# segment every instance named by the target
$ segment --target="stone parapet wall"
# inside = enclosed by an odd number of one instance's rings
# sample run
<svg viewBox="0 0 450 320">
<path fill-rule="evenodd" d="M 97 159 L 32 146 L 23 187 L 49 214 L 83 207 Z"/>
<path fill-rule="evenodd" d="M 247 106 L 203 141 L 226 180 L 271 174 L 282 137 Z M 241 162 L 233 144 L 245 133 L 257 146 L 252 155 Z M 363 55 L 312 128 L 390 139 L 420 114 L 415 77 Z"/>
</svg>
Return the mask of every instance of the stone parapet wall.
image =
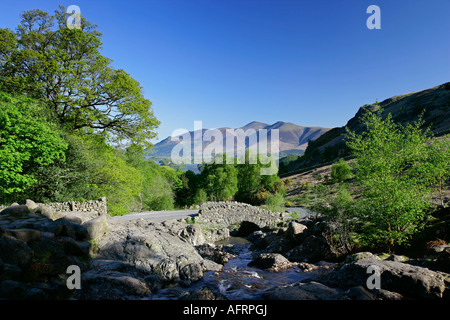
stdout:
<svg viewBox="0 0 450 320">
<path fill-rule="evenodd" d="M 73 201 L 49 203 L 42 204 L 40 203 L 36 203 L 38 206 L 41 205 L 52 209 L 59 212 L 86 212 L 95 213 L 99 215 L 107 214 L 107 207 L 106 198 L 104 197 L 98 200 L 78 201 Z M 0 211 L 9 206 L 7 205 L 0 205 Z"/>
</svg>

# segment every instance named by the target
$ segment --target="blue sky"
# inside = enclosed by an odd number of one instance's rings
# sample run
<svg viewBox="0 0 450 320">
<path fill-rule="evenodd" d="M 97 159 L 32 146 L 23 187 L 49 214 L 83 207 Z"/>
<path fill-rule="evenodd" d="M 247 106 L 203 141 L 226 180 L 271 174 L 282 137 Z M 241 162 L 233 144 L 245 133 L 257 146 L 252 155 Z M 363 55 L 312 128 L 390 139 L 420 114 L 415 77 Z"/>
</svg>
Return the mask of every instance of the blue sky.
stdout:
<svg viewBox="0 0 450 320">
<path fill-rule="evenodd" d="M 255 120 L 272 124 L 278 121 L 292 122 L 300 125 L 331 127 L 343 126 L 357 111 L 360 106 L 400 94 L 429 88 L 450 81 L 450 1 L 446 0 L 369 0 L 200 0 L 94 1 L 90 0 L 52 1 L 21 0 L 1 2 L 0 27 L 14 28 L 19 24 L 21 11 L 38 8 L 52 13 L 60 4 L 66 7 L 72 4 L 78 5 L 83 16 L 98 25 L 103 35 L 103 54 L 114 60 L 113 67 L 124 69 L 141 84 L 147 98 L 151 100 L 156 117 L 162 122 L 157 133 L 162 140 L 178 128 L 193 129 L 194 120 L 202 120 L 204 128 L 239 127 Z M 373 4 L 381 8 L 381 30 L 370 30 L 366 27 L 367 7 Z"/>
</svg>

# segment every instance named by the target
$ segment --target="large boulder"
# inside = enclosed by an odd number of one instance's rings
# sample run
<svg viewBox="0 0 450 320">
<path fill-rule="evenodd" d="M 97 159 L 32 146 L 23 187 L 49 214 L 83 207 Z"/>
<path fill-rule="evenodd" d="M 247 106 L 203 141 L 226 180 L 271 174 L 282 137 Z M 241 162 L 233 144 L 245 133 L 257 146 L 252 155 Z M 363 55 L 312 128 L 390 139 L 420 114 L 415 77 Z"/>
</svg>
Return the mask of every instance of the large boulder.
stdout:
<svg viewBox="0 0 450 320">
<path fill-rule="evenodd" d="M 99 241 L 96 258 L 111 260 L 119 260 L 133 265 L 139 272 L 149 275 L 156 275 L 163 282 L 178 282 L 182 284 L 188 284 L 201 278 L 204 272 L 213 267 L 216 268 L 217 264 L 207 262 L 202 258 L 191 244 L 174 235 L 168 233 L 161 230 L 157 224 L 147 223 L 144 221 L 131 221 L 127 222 L 114 222 L 110 225 L 111 231 Z"/>
<path fill-rule="evenodd" d="M 289 260 L 299 262 L 305 262 L 314 263 L 322 260 L 326 260 L 332 256 L 330 248 L 325 238 L 319 236 L 311 235 L 306 238 L 300 245 L 287 252 L 286 256 Z"/>
<path fill-rule="evenodd" d="M 98 217 L 90 220 L 82 224 L 83 227 L 86 228 L 87 232 L 87 239 L 89 240 L 93 240 L 98 241 L 104 235 L 108 232 L 108 225 L 107 220 L 105 215 L 102 215 Z"/>
<path fill-rule="evenodd" d="M 206 239 L 202 231 L 202 230 L 201 226 L 197 225 L 188 224 L 182 228 L 177 232 L 177 235 L 181 238 L 185 240 L 189 243 L 193 245 L 200 245 L 206 243 Z"/>
<path fill-rule="evenodd" d="M 42 216 L 46 217 L 52 220 L 56 220 L 64 217 L 63 216 L 60 212 L 58 212 L 51 208 L 44 205 L 39 205 L 39 206 L 32 210 L 32 211 L 34 214 L 38 214 Z"/>
<path fill-rule="evenodd" d="M 7 215 L 15 217 L 20 217 L 20 216 L 28 214 L 30 212 L 29 208 L 25 205 L 19 205 L 15 204 L 17 205 L 12 205 L 4 209 L 0 212 L 0 215 Z"/>
<path fill-rule="evenodd" d="M 329 287 L 321 283 L 312 281 L 305 283 L 299 283 L 291 285 L 276 287 L 268 290 L 263 294 L 263 298 L 270 300 L 350 300 L 341 290 Z"/>
<path fill-rule="evenodd" d="M 127 272 L 123 269 L 120 271 L 115 270 L 95 269 L 95 268 L 81 274 L 81 289 L 75 291 L 75 298 L 85 300 L 114 300 L 141 299 L 150 296 L 151 291 L 146 281 L 140 277 Z"/>
<path fill-rule="evenodd" d="M 380 272 L 380 277 L 381 289 L 399 293 L 406 297 L 415 298 L 442 298 L 446 287 L 445 278 L 441 273 L 430 270 L 430 269 L 397 261 L 390 261 L 371 258 L 357 260 L 356 262 L 344 264 L 341 268 L 321 276 L 316 280 L 330 286 L 345 289 L 357 286 L 362 286 L 366 287 L 367 280 L 373 273 L 368 271 L 369 266 L 375 266 Z"/>
<path fill-rule="evenodd" d="M 64 218 L 60 218 L 60 219 L 53 221 L 48 222 L 42 225 L 41 227 L 43 231 L 50 232 L 58 236 L 67 236 L 80 241 L 87 240 L 89 236 L 86 227 L 70 221 Z"/>
<path fill-rule="evenodd" d="M 226 264 L 229 260 L 234 258 L 237 256 L 223 250 L 223 246 L 207 243 L 195 247 L 197 251 L 203 258 L 208 259 L 222 265 Z"/>
<path fill-rule="evenodd" d="M 275 272 L 290 268 L 294 265 L 290 261 L 280 254 L 276 253 L 260 253 L 247 265 L 257 267 L 263 269 L 267 269 L 270 271 L 275 271 Z"/>
<path fill-rule="evenodd" d="M 303 224 L 299 223 L 295 221 L 291 221 L 288 225 L 286 232 L 286 237 L 294 242 L 296 242 L 300 243 L 309 235 L 308 228 Z"/>
<path fill-rule="evenodd" d="M 42 236 L 42 232 L 38 230 L 34 229 L 10 229 L 12 230 L 7 230 L 10 236 L 11 236 L 26 243 L 39 240 Z"/>
<path fill-rule="evenodd" d="M 36 209 L 39 205 L 34 202 L 33 200 L 27 199 L 22 203 L 20 204 L 25 205 L 29 208 L 30 211 Z"/>
<path fill-rule="evenodd" d="M 0 259 L 5 263 L 19 266 L 21 268 L 25 267 L 32 261 L 34 254 L 33 250 L 23 241 L 7 235 L 2 235 L 4 236 L 0 236 Z"/>
</svg>

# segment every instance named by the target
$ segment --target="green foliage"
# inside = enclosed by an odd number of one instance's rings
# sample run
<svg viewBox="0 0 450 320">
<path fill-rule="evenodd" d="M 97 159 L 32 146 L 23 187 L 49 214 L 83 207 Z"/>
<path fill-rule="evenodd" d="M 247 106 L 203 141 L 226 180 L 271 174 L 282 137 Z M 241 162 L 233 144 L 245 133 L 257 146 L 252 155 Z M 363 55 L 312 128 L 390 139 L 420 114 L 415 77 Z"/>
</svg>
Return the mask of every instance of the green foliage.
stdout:
<svg viewBox="0 0 450 320">
<path fill-rule="evenodd" d="M 444 199 L 443 190 L 447 181 L 449 180 L 450 176 L 450 135 L 437 139 L 433 140 L 430 144 L 428 148 L 429 160 L 427 169 L 429 173 L 430 183 L 439 194 L 440 201 L 442 206 L 444 206 Z"/>
<path fill-rule="evenodd" d="M 65 151 L 67 144 L 64 140 L 61 133 L 57 129 L 55 125 L 49 122 L 42 116 L 43 110 L 42 106 L 35 100 L 22 96 L 15 97 L 0 91 L 0 199 L 4 202 L 13 195 L 23 193 L 37 182 L 36 173 L 39 169 L 50 165 L 56 161 L 64 161 Z"/>
<path fill-rule="evenodd" d="M 201 174 L 204 188 L 210 198 L 217 201 L 231 200 L 238 190 L 238 172 L 231 160 L 226 160 L 227 155 L 218 155 L 215 162 L 212 164 L 206 164 Z M 222 163 L 218 163 L 220 158 L 222 158 Z"/>
<path fill-rule="evenodd" d="M 266 203 L 265 203 L 269 210 L 273 211 L 274 212 L 280 212 L 285 210 L 285 201 L 284 197 L 281 193 L 277 192 L 277 193 L 269 195 L 267 198 Z"/>
<path fill-rule="evenodd" d="M 194 204 L 200 205 L 201 204 L 208 201 L 208 199 L 206 191 L 202 189 L 198 189 L 194 197 Z"/>
<path fill-rule="evenodd" d="M 348 180 L 352 178 L 352 171 L 350 166 L 342 159 L 339 160 L 339 161 L 333 164 L 331 170 L 332 168 L 331 176 L 333 181 L 336 182 L 342 182 L 346 180 Z"/>
<path fill-rule="evenodd" d="M 271 193 L 275 193 L 278 191 L 285 194 L 284 185 L 279 183 L 280 179 L 277 174 L 267 175 L 269 174 L 261 174 L 261 170 L 270 166 L 274 166 L 274 158 L 265 159 L 261 158 L 265 155 L 257 155 L 255 163 L 251 163 L 249 151 L 247 151 L 246 154 L 245 163 L 239 164 L 237 165 L 238 171 L 238 190 L 235 196 L 238 201 L 246 202 L 252 204 L 260 204 L 261 195 L 257 196 L 258 192 L 266 190 Z M 261 164 L 263 159 L 265 163 L 267 162 L 268 164 Z"/>
<path fill-rule="evenodd" d="M 82 29 L 66 27 L 67 14 L 61 5 L 59 10 L 53 15 L 38 9 L 24 12 L 20 23 L 15 32 L 8 29 L 0 29 L 0 75 L 4 89 L 9 92 L 20 92 L 45 102 L 57 122 L 67 130 L 76 131 L 87 128 L 92 129 L 96 132 L 107 132 L 111 134 L 110 139 L 130 141 L 150 145 L 148 140 L 155 137 L 154 129 L 159 125 L 159 121 L 154 117 L 150 101 L 144 98 L 142 86 L 122 69 L 116 70 L 111 67 L 112 60 L 101 55 L 101 34 L 95 25 L 83 18 L 81 22 Z"/>
<path fill-rule="evenodd" d="M 354 236 L 358 226 L 353 218 L 359 216 L 359 211 L 358 202 L 354 201 L 349 191 L 345 185 L 341 185 L 338 190 L 336 196 L 330 200 L 329 204 L 315 207 L 317 208 L 315 209 L 324 214 L 327 218 L 332 230 L 324 231 L 323 235 L 327 240 L 335 254 L 338 256 L 345 255 L 351 252 L 356 244 L 355 241 Z"/>
<path fill-rule="evenodd" d="M 169 167 L 164 166 L 160 166 L 153 161 L 144 159 L 142 155 L 142 149 L 138 147 L 135 151 L 130 148 L 127 151 L 127 155 L 128 163 L 138 170 L 142 177 L 140 188 L 136 201 L 134 211 L 170 210 L 174 208 L 174 192 L 180 188 L 182 183 L 179 177 L 180 173 Z"/>
<path fill-rule="evenodd" d="M 173 170 L 142 159 L 142 147 L 151 145 L 148 140 L 155 136 L 154 130 L 160 122 L 154 117 L 150 101 L 144 98 L 140 84 L 123 70 L 114 70 L 111 65 L 111 60 L 101 55 L 101 35 L 96 26 L 82 18 L 82 30 L 66 28 L 66 10 L 62 6 L 53 16 L 39 9 L 23 12 L 20 23 L 14 32 L 8 29 L 0 29 L 0 77 L 2 85 L 0 96 L 0 201 L 6 203 L 28 197 L 40 202 L 56 201 L 85 200 L 106 196 L 110 215 L 121 215 L 131 211 L 172 209 L 174 205 L 173 192 L 182 188 L 181 174 Z M 123 140 L 129 147 L 126 152 L 119 147 Z M 22 93 L 13 97 L 11 93 Z"/>
<path fill-rule="evenodd" d="M 431 139 L 421 129 L 422 121 L 403 126 L 394 122 L 390 114 L 384 120 L 381 115 L 382 109 L 375 113 L 368 112 L 362 117 L 367 130 L 359 135 L 349 131 L 347 144 L 351 149 L 357 161 L 355 165 L 356 177 L 362 188 L 362 212 L 368 221 L 365 233 L 366 240 L 373 245 L 387 246 L 390 251 L 397 245 L 405 243 L 414 234 L 420 229 L 425 217 L 425 210 L 430 204 L 423 200 L 431 191 L 428 182 L 427 164 L 428 160 L 427 143 Z"/>
</svg>

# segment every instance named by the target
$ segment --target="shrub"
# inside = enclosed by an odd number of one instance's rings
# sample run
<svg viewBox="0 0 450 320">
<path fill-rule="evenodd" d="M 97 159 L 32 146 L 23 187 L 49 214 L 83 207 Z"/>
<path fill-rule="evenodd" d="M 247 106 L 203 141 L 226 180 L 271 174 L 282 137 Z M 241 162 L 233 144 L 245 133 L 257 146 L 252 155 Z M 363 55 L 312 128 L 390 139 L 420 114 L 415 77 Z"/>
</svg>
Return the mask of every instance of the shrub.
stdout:
<svg viewBox="0 0 450 320">
<path fill-rule="evenodd" d="M 201 204 L 208 201 L 207 194 L 205 190 L 203 189 L 198 189 L 194 197 L 194 204 L 200 205 Z"/>
<path fill-rule="evenodd" d="M 429 168 L 430 159 L 427 145 L 430 139 L 428 130 L 423 132 L 422 128 L 423 124 L 422 120 L 403 126 L 394 122 L 390 113 L 384 120 L 380 111 L 374 113 L 368 112 L 363 117 L 363 121 L 366 127 L 366 131 L 358 135 L 353 132 L 349 132 L 348 144 L 357 160 L 355 166 L 357 180 L 362 186 L 361 208 L 364 219 L 368 222 L 364 232 L 365 240 L 373 246 L 386 246 L 390 252 L 397 245 L 408 244 L 408 240 L 422 228 L 426 218 L 425 210 L 430 204 L 426 200 L 433 190 L 429 184 L 431 174 Z"/>
<path fill-rule="evenodd" d="M 276 212 L 280 212 L 285 210 L 285 203 L 284 196 L 280 193 L 276 192 L 278 193 L 272 194 L 267 198 L 266 202 L 266 206 L 267 206 L 269 210 Z"/>
<path fill-rule="evenodd" d="M 342 182 L 346 180 L 348 180 L 352 178 L 352 170 L 350 166 L 342 159 L 339 160 L 339 161 L 333 164 L 331 170 L 332 168 L 331 177 L 333 182 Z"/>
</svg>

